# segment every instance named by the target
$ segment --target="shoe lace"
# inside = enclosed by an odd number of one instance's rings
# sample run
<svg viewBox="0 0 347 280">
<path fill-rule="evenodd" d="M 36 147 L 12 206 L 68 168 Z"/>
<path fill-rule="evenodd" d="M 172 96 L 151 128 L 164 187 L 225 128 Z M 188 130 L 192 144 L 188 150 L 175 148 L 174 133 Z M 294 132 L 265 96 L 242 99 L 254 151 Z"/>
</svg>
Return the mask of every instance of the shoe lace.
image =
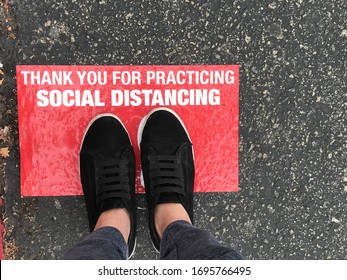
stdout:
<svg viewBox="0 0 347 280">
<path fill-rule="evenodd" d="M 183 172 L 181 160 L 181 157 L 177 156 L 172 156 L 164 155 L 166 156 L 158 155 L 149 155 L 150 169 L 150 183 L 152 187 L 152 197 L 163 193 L 173 192 L 185 195 L 184 187 Z"/>
<path fill-rule="evenodd" d="M 96 195 L 97 199 L 96 204 L 106 199 L 111 198 L 123 198 L 130 199 L 130 189 L 128 171 L 128 166 L 129 160 L 122 160 L 112 159 L 110 160 L 100 161 L 96 163 L 95 176 L 96 174 Z"/>
</svg>

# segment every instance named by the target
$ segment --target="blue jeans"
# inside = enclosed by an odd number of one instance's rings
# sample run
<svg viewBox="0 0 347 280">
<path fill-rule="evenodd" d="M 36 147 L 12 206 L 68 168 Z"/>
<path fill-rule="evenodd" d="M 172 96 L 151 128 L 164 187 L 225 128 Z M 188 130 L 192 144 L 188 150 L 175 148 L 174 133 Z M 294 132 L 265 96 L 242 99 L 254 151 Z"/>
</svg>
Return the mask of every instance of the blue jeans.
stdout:
<svg viewBox="0 0 347 280">
<path fill-rule="evenodd" d="M 160 259 L 167 260 L 220 259 L 231 260 L 244 259 L 237 251 L 220 244 L 213 235 L 206 231 L 199 229 L 184 221 L 176 221 L 169 225 L 164 232 L 161 242 L 160 255 Z M 121 233 L 116 228 L 110 227 L 103 227 L 89 234 L 79 243 L 64 255 L 62 259 L 74 260 L 72 259 L 84 260 L 88 259 L 93 260 L 125 260 L 128 256 L 128 250 L 127 245 Z"/>
</svg>

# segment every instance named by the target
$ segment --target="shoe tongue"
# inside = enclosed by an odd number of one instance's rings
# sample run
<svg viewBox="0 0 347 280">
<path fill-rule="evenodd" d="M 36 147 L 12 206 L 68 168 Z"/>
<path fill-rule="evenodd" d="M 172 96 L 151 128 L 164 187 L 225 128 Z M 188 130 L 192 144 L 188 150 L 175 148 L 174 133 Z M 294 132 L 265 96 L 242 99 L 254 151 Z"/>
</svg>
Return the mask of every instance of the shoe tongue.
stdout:
<svg viewBox="0 0 347 280">
<path fill-rule="evenodd" d="M 180 200 L 179 194 L 175 193 L 161 193 L 158 202 L 158 204 L 169 203 L 181 203 L 181 198 Z"/>
</svg>

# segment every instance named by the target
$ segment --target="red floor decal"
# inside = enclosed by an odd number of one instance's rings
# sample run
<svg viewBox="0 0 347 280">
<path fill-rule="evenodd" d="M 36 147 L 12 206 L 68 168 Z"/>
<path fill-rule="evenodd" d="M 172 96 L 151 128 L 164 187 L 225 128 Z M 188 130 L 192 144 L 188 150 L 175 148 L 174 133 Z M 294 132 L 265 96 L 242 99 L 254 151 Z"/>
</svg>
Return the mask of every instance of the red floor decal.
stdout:
<svg viewBox="0 0 347 280">
<path fill-rule="evenodd" d="M 17 67 L 18 109 L 19 121 L 21 185 L 21 196 L 49 196 L 82 195 L 82 190 L 79 178 L 79 156 L 80 143 L 90 119 L 101 113 L 111 113 L 117 115 L 129 132 L 137 160 L 137 192 L 144 192 L 140 182 L 140 163 L 137 136 L 138 127 L 143 117 L 156 107 L 168 107 L 175 111 L 183 121 L 190 135 L 194 147 L 196 175 L 195 173 L 195 192 L 229 192 L 238 190 L 238 131 L 239 69 L 238 65 L 198 66 L 43 66 L 23 65 Z"/>
</svg>

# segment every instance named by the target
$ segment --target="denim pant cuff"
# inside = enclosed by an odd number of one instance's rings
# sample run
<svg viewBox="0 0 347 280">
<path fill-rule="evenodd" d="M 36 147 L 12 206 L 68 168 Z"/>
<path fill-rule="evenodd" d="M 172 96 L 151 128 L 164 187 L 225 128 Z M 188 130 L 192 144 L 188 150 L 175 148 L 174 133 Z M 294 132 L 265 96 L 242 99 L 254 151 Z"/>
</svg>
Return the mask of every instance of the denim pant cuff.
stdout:
<svg viewBox="0 0 347 280">
<path fill-rule="evenodd" d="M 167 259 L 185 260 L 194 259 L 198 260 L 202 259 L 225 259 L 234 260 L 243 258 L 238 252 L 219 243 L 213 235 L 205 230 L 199 229 L 195 227 L 186 221 L 175 221 L 168 226 L 165 230 L 161 242 L 161 246 L 160 259 Z M 128 258 L 128 247 L 120 231 L 112 227 L 104 227 L 90 233 L 80 242 L 63 256 L 63 259 L 72 260 L 72 259 L 85 260 L 89 259 L 94 260 L 123 260 Z"/>
<path fill-rule="evenodd" d="M 219 243 L 213 235 L 205 230 L 199 229 L 186 221 L 176 221 L 172 223 L 165 229 L 161 242 L 160 258 L 163 259 L 201 260 L 206 259 L 227 259 L 231 260 L 240 259 L 244 259 L 238 252 Z"/>
<path fill-rule="evenodd" d="M 102 227 L 90 233 L 80 242 L 63 256 L 63 259 L 71 260 L 75 259 L 84 260 L 123 260 L 128 258 L 128 247 L 123 236 L 117 228 L 111 227 Z"/>
</svg>

